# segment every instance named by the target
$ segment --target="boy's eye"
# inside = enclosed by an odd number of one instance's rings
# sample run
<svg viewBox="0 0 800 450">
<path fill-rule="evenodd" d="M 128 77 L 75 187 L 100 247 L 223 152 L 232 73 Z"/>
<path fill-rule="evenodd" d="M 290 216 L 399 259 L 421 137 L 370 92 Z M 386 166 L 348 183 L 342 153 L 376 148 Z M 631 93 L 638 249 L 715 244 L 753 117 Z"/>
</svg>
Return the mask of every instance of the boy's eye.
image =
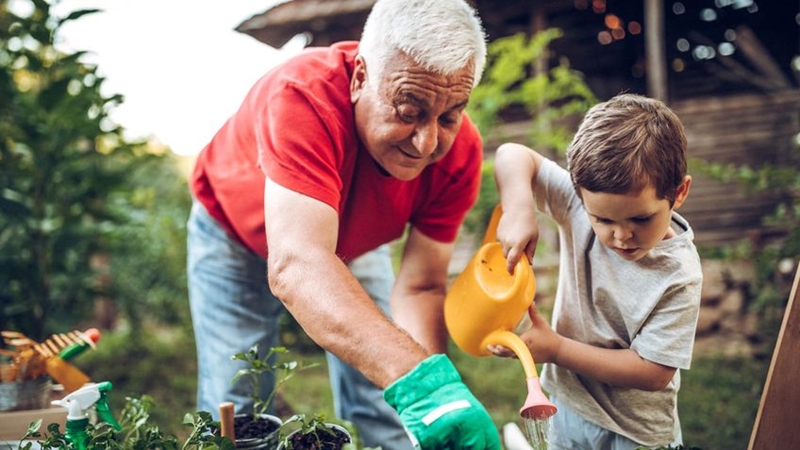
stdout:
<svg viewBox="0 0 800 450">
<path fill-rule="evenodd" d="M 644 224 L 650 222 L 652 218 L 652 216 L 648 216 L 646 217 L 637 217 L 632 219 L 633 222 L 637 224 Z"/>
<path fill-rule="evenodd" d="M 604 224 L 611 224 L 612 222 L 611 220 L 603 218 L 597 217 L 595 219 L 597 223 Z"/>
</svg>

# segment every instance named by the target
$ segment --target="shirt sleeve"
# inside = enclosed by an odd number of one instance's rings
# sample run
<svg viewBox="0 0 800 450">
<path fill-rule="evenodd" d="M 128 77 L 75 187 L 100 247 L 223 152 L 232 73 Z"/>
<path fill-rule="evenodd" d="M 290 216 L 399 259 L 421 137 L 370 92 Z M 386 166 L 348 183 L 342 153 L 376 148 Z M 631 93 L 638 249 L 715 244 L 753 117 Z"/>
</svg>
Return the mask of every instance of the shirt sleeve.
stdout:
<svg viewBox="0 0 800 450">
<path fill-rule="evenodd" d="M 342 146 L 336 143 L 337 133 L 331 126 L 338 114 L 319 102 L 315 102 L 298 86 L 287 83 L 284 88 L 274 90 L 262 107 L 256 109 L 258 116 L 254 122 L 259 124 L 256 133 L 260 168 L 268 178 L 286 188 L 314 198 L 327 204 L 338 211 L 340 206 L 342 182 L 338 169 L 342 162 L 343 155 Z"/>
<path fill-rule="evenodd" d="M 696 276 L 681 276 L 673 281 L 659 301 L 638 334 L 634 338 L 630 346 L 643 358 L 667 366 L 686 370 L 690 368 L 694 343 L 696 326 L 699 313 L 699 302 L 702 279 Z"/>
<path fill-rule="evenodd" d="M 580 206 L 580 200 L 575 191 L 568 172 L 550 159 L 544 159 L 539 169 L 536 180 L 534 193 L 538 210 L 551 216 L 559 225 L 568 226 L 570 212 L 576 207 Z"/>
</svg>

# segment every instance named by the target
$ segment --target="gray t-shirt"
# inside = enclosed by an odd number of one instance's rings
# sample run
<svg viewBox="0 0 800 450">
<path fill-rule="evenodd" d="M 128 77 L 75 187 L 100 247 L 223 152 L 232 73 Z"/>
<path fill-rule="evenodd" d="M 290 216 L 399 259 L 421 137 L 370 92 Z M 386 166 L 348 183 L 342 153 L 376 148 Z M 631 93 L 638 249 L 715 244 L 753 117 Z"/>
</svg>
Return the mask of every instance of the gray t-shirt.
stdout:
<svg viewBox="0 0 800 450">
<path fill-rule="evenodd" d="M 615 349 L 633 349 L 644 359 L 677 369 L 688 369 L 690 365 L 699 310 L 702 279 L 701 265 L 690 226 L 681 216 L 673 212 L 672 225 L 678 235 L 661 242 L 644 257 L 634 262 L 624 260 L 595 238 L 588 215 L 574 189 L 568 172 L 552 161 L 546 159 L 539 171 L 535 188 L 538 209 L 553 218 L 559 226 L 560 252 L 559 278 L 551 326 L 561 335 L 593 346 Z M 588 421 L 645 445 L 663 445 L 677 439 L 680 428 L 677 411 L 677 395 L 680 385 L 680 370 L 666 388 L 655 392 L 612 386 L 551 364 L 545 364 L 541 377 L 543 388 Z"/>
</svg>

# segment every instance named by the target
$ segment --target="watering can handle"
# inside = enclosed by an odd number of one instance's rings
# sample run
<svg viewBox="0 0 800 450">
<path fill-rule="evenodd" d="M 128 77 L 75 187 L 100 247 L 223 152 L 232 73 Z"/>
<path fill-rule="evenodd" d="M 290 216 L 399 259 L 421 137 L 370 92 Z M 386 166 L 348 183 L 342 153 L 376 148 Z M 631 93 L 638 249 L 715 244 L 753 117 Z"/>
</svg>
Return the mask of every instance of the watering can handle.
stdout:
<svg viewBox="0 0 800 450">
<path fill-rule="evenodd" d="M 498 203 L 494 208 L 489 222 L 486 230 L 482 245 L 487 245 L 485 244 L 496 242 L 497 238 L 496 233 L 500 218 L 502 214 L 502 209 L 501 204 Z"/>
</svg>

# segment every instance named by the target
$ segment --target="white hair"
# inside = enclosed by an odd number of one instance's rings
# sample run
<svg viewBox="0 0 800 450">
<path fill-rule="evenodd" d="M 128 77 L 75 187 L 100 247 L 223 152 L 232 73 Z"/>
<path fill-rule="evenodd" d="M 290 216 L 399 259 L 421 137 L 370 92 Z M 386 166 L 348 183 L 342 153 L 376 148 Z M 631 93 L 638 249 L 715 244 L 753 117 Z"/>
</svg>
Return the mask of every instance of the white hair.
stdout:
<svg viewBox="0 0 800 450">
<path fill-rule="evenodd" d="M 373 69 L 371 77 L 382 73 L 387 61 L 399 51 L 403 52 L 424 68 L 432 72 L 445 75 L 451 75 L 469 66 L 474 70 L 473 86 L 477 85 L 480 81 L 486 60 L 486 38 L 480 20 L 475 11 L 465 0 L 377 0 L 368 17 L 361 36 L 359 53 Z"/>
</svg>

